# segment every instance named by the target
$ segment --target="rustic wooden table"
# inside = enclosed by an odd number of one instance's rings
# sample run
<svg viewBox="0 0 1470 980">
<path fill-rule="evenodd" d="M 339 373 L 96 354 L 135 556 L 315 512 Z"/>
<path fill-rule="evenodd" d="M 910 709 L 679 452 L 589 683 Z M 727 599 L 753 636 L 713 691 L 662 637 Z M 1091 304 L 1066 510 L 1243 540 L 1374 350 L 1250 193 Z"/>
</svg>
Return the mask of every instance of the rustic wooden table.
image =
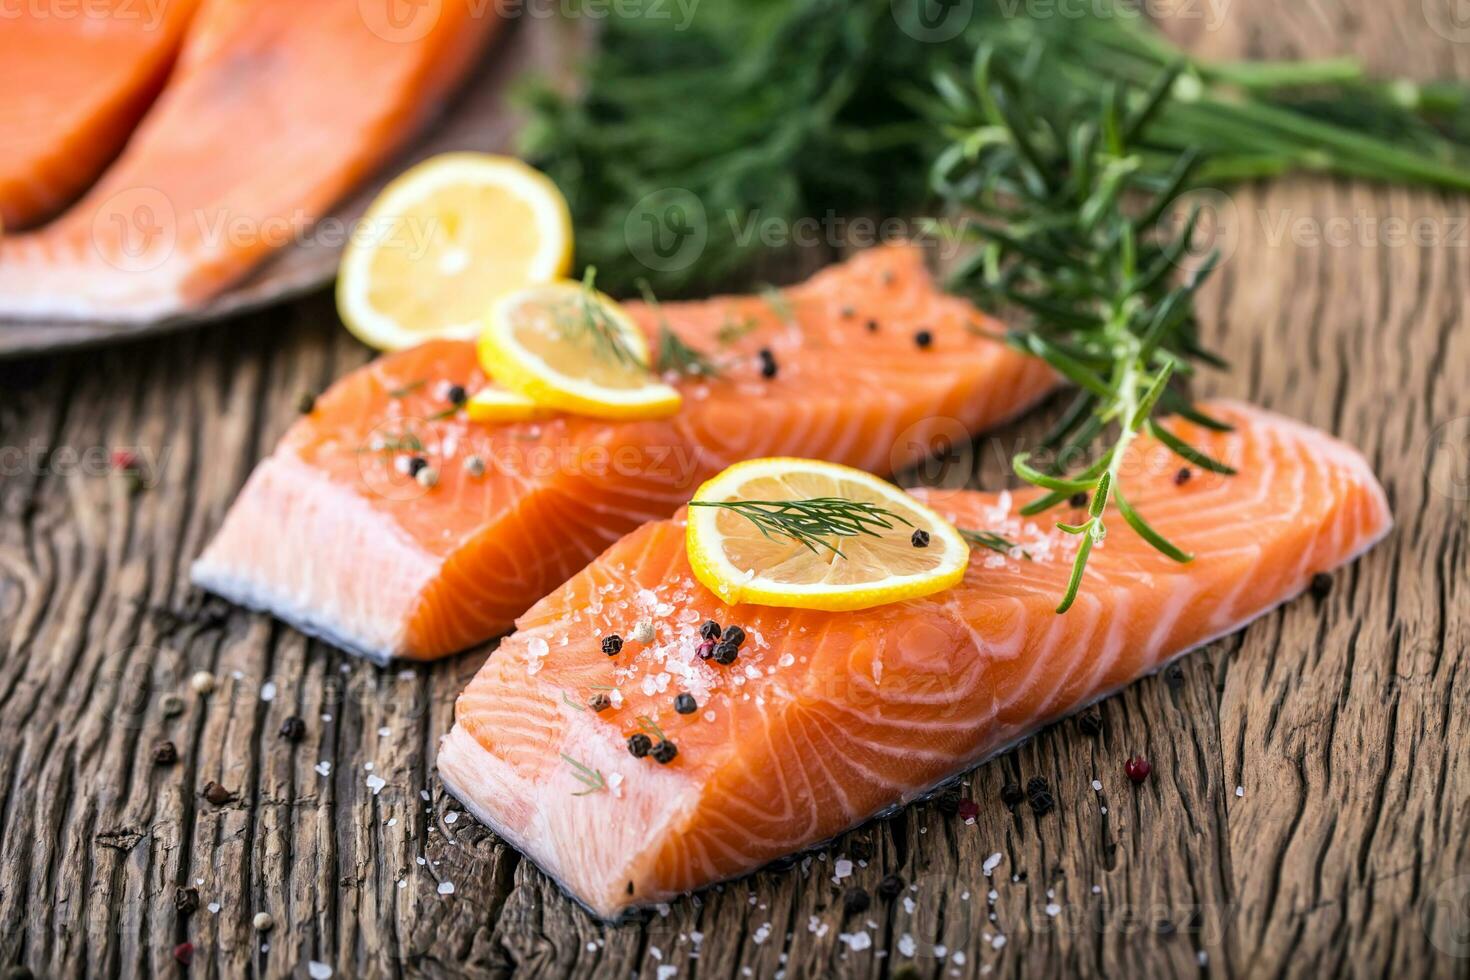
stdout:
<svg viewBox="0 0 1470 980">
<path fill-rule="evenodd" d="M 503 974 L 740 977 L 1058 975 L 1470 975 L 1470 321 L 1464 309 L 1470 278 L 1466 199 L 1315 180 L 1293 180 L 1217 194 L 1228 260 L 1206 304 L 1209 336 L 1237 365 L 1205 386 L 1305 419 L 1362 447 L 1386 484 L 1400 524 L 1385 544 L 1339 576 L 1326 598 L 1301 600 L 1104 703 L 1100 737 L 1061 724 L 961 782 L 980 810 L 970 825 L 937 800 L 855 831 L 791 870 L 769 870 L 619 928 L 597 924 L 447 798 L 434 772 L 434 743 L 450 724 L 453 698 L 486 651 L 420 669 L 380 669 L 190 590 L 186 572 L 250 470 L 292 419 L 298 396 L 367 361 L 322 296 L 251 319 L 114 350 L 0 365 L 0 959 L 46 976 L 174 973 L 174 946 L 192 941 L 197 975 L 304 975 L 315 960 L 345 976 Z M 1451 20 L 1451 2 L 1189 0 L 1174 25 L 1210 54 L 1362 54 L 1377 70 L 1470 77 L 1470 24 Z M 865 859 L 848 884 L 871 890 L 890 872 L 917 887 L 902 900 L 846 915 L 830 868 L 840 856 Z M 1034 775 L 1049 779 L 1060 806 L 1045 818 L 1000 805 L 1001 784 Z M 106 471 L 109 452 L 134 450 L 157 477 L 137 493 Z M 979 444 L 979 482 L 1003 480 L 993 448 L 1038 429 L 1037 419 Z M 1124 778 L 1123 759 L 1137 752 L 1152 759 L 1157 775 L 1140 789 Z M 294 745 L 276 734 L 288 715 L 306 718 L 305 740 Z M 240 795 L 222 806 L 199 798 L 210 779 Z M 154 764 L 160 739 L 178 746 L 176 765 Z M 219 678 L 208 696 L 188 684 L 201 669 Z M 180 890 L 197 891 L 198 910 L 178 911 Z M 268 933 L 251 926 L 260 911 L 275 918 Z"/>
</svg>

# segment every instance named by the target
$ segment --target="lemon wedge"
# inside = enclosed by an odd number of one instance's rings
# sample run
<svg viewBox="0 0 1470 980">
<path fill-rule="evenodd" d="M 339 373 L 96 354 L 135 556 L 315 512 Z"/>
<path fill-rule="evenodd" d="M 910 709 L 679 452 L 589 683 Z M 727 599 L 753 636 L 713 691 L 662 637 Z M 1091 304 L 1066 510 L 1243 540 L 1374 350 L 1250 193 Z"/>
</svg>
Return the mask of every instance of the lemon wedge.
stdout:
<svg viewBox="0 0 1470 980">
<path fill-rule="evenodd" d="M 366 344 L 381 350 L 398 350 L 434 338 L 474 339 L 479 334 L 484 316 L 498 298 L 529 284 L 547 282 L 566 275 L 571 265 L 573 236 L 568 205 L 554 183 L 540 172 L 513 158 L 473 153 L 453 153 L 434 157 L 406 171 L 387 186 L 368 210 L 343 255 L 337 285 L 338 311 L 347 328 Z"/>
<path fill-rule="evenodd" d="M 964 577 L 971 549 L 959 532 L 939 515 L 897 487 L 863 471 L 831 463 L 794 458 L 769 458 L 737 463 L 702 485 L 691 502 L 687 517 L 686 546 L 691 567 L 698 580 L 726 602 L 840 611 L 861 609 L 926 596 L 952 587 Z"/>
<path fill-rule="evenodd" d="M 496 385 L 488 385 L 478 391 L 467 400 L 464 407 L 470 421 L 485 423 L 495 423 L 531 421 L 547 418 L 555 413 L 520 394 Z"/>
<path fill-rule="evenodd" d="M 668 417 L 678 411 L 682 398 L 676 389 L 659 381 L 649 370 L 649 350 L 644 334 L 616 302 L 582 283 L 563 281 L 525 288 L 502 298 L 496 305 L 477 347 L 481 365 L 498 383 L 544 407 L 591 417 L 630 420 Z"/>
</svg>

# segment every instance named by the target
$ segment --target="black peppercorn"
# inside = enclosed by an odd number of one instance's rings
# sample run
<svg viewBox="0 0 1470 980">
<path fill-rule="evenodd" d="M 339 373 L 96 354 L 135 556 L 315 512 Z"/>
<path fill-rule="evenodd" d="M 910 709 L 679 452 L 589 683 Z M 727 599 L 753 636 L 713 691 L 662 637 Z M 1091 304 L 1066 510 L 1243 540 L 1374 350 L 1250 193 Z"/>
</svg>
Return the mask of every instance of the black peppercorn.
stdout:
<svg viewBox="0 0 1470 980">
<path fill-rule="evenodd" d="M 279 736 L 293 743 L 301 741 L 305 735 L 305 723 L 299 716 L 290 716 L 283 721 L 278 732 Z"/>
<path fill-rule="evenodd" d="M 773 353 L 767 348 L 762 348 L 759 352 L 759 356 L 761 363 L 761 374 L 763 378 L 770 379 L 775 377 L 778 372 L 778 366 Z"/>
<path fill-rule="evenodd" d="M 921 529 L 916 529 L 911 536 L 911 544 L 916 548 L 926 548 L 930 544 L 931 538 L 928 531 Z"/>
<path fill-rule="evenodd" d="M 885 899 L 893 899 L 901 893 L 905 885 L 904 879 L 896 874 L 889 874 L 882 879 L 877 888 L 878 894 Z"/>
<path fill-rule="evenodd" d="M 697 709 L 697 703 L 694 697 L 687 692 L 678 694 L 674 700 L 674 708 L 677 713 L 682 714 L 693 714 Z"/>
<path fill-rule="evenodd" d="M 613 656 L 621 652 L 623 645 L 623 640 L 618 634 L 610 634 L 602 639 L 601 644 L 601 648 L 603 653 L 609 656 Z"/>
<path fill-rule="evenodd" d="M 721 636 L 721 628 L 719 623 L 713 620 L 708 620 L 701 626 L 700 633 L 701 637 L 706 640 L 718 640 Z"/>
<path fill-rule="evenodd" d="M 590 709 L 595 712 L 600 713 L 610 708 L 612 704 L 610 696 L 605 693 L 598 692 L 591 697 L 588 702 Z"/>
<path fill-rule="evenodd" d="M 1075 508 L 1083 508 L 1087 507 L 1090 499 L 1088 494 L 1084 492 L 1080 492 L 1072 495 L 1069 499 L 1070 505 Z"/>
<path fill-rule="evenodd" d="M 727 641 L 718 644 L 715 648 L 713 655 L 713 659 L 718 663 L 722 665 L 728 665 L 733 663 L 736 659 L 738 655 L 738 645 Z"/>
<path fill-rule="evenodd" d="M 931 331 L 927 330 L 920 330 L 915 333 L 914 338 L 916 345 L 921 349 L 926 349 L 932 346 L 933 342 L 933 336 Z"/>
<path fill-rule="evenodd" d="M 875 320 L 868 320 L 866 325 L 868 332 L 875 333 L 879 331 L 879 323 Z"/>
<path fill-rule="evenodd" d="M 1078 726 L 1082 733 L 1089 736 L 1095 736 L 1100 735 L 1103 729 L 1103 723 L 1101 715 L 1095 711 L 1087 711 L 1079 716 Z"/>
<path fill-rule="evenodd" d="M 724 642 L 731 643 L 738 647 L 743 643 L 746 637 L 745 631 L 741 627 L 734 625 L 725 628 L 722 638 Z"/>
<path fill-rule="evenodd" d="M 677 756 L 677 747 L 671 742 L 665 739 L 659 741 L 652 749 L 651 754 L 655 761 L 665 765 L 672 761 Z"/>
<path fill-rule="evenodd" d="M 176 912 L 180 915 L 186 916 L 191 914 L 199 908 L 199 893 L 196 887 L 177 887 L 174 896 L 174 904 Z"/>
<path fill-rule="evenodd" d="M 458 407 L 466 402 L 468 396 L 465 388 L 460 385 L 456 384 L 450 386 L 446 394 L 448 402 Z"/>
<path fill-rule="evenodd" d="M 407 465 L 408 476 L 417 477 L 418 473 L 428 465 L 426 458 L 415 456 L 409 459 Z"/>
<path fill-rule="evenodd" d="M 316 402 L 316 395 L 310 392 L 305 392 L 298 399 L 297 407 L 300 414 L 309 415 L 314 411 Z"/>
<path fill-rule="evenodd" d="M 1314 598 L 1320 601 L 1330 593 L 1333 583 L 1331 576 L 1324 572 L 1318 572 L 1311 577 L 1310 590 Z"/>
<path fill-rule="evenodd" d="M 1044 778 L 1039 776 L 1030 778 L 1027 784 L 1026 791 L 1029 804 L 1034 813 L 1039 816 L 1050 812 L 1056 805 L 1048 784 Z"/>
<path fill-rule="evenodd" d="M 170 741 L 160 741 L 153 747 L 152 758 L 154 763 L 163 766 L 170 766 L 178 762 L 179 756 L 176 746 Z"/>
<path fill-rule="evenodd" d="M 1001 797 L 1004 804 L 1009 807 L 1013 808 L 1025 799 L 1025 795 L 1021 787 L 1014 782 L 1006 782 L 1001 789 Z"/>
<path fill-rule="evenodd" d="M 860 888 L 851 888 L 844 893 L 843 900 L 844 913 L 851 915 L 856 915 L 867 911 L 871 904 L 871 899 L 867 891 Z"/>
<path fill-rule="evenodd" d="M 1178 470 L 1174 477 L 1174 484 L 1181 486 L 1188 482 L 1192 476 L 1192 472 L 1187 466 Z"/>
<path fill-rule="evenodd" d="M 652 742 L 648 736 L 642 733 L 636 733 L 628 738 L 627 745 L 629 752 L 636 758 L 643 758 L 648 754 L 652 746 Z"/>
</svg>

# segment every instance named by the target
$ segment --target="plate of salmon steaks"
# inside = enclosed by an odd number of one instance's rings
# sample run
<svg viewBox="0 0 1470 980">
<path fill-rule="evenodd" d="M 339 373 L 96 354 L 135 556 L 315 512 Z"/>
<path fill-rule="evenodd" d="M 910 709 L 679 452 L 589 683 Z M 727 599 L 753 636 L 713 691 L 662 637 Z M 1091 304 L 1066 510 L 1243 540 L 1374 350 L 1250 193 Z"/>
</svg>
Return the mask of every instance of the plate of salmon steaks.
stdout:
<svg viewBox="0 0 1470 980">
<path fill-rule="evenodd" d="M 37 6 L 5 20 L 0 75 L 11 93 L 0 111 L 0 358 L 164 332 L 262 308 L 331 283 L 344 246 L 363 230 L 362 212 L 392 174 L 422 157 L 454 150 L 509 150 L 520 123 L 508 96 L 518 82 L 559 83 L 587 42 L 583 26 L 546 17 L 504 17 L 497 5 L 461 0 L 429 4 L 207 0 L 107 0 L 78 17 L 59 17 Z M 58 87 L 30 91 L 27 78 L 58 78 Z"/>
</svg>

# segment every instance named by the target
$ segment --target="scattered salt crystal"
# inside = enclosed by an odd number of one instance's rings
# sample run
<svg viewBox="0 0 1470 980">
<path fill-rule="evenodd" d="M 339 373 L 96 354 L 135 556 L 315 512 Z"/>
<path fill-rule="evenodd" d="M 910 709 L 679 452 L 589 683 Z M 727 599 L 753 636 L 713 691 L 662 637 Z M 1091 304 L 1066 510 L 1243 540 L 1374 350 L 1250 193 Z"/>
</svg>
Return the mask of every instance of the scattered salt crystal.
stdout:
<svg viewBox="0 0 1470 980">
<path fill-rule="evenodd" d="M 1102 783 L 1098 780 L 1095 779 L 1091 781 L 1091 786 L 1094 791 L 1101 791 L 1103 787 L 1102 788 Z"/>
<path fill-rule="evenodd" d="M 398 672 L 398 680 L 411 680 L 415 679 L 416 675 L 415 671 L 409 669 L 405 669 Z"/>
<path fill-rule="evenodd" d="M 329 713 L 324 713 L 320 716 L 323 723 L 329 723 L 333 720 L 333 716 Z"/>
<path fill-rule="evenodd" d="M 770 935 L 771 931 L 771 925 L 768 921 L 756 929 L 752 936 L 752 941 L 757 944 L 763 944 Z"/>
<path fill-rule="evenodd" d="M 1235 790 L 1236 797 L 1244 797 L 1244 786 L 1238 785 Z"/>
<path fill-rule="evenodd" d="M 222 908 L 219 902 L 210 902 L 207 906 L 208 911 L 214 914 L 218 914 Z"/>
<path fill-rule="evenodd" d="M 660 965 L 657 969 L 657 980 L 668 980 L 678 974 L 678 967 L 673 965 L 665 965 Z"/>
<path fill-rule="evenodd" d="M 852 874 L 854 866 L 852 860 L 843 858 L 836 861 L 834 865 L 834 878 L 839 880 Z"/>
<path fill-rule="evenodd" d="M 447 824 L 452 824 L 458 821 L 459 815 L 458 811 L 451 811 L 446 814 L 444 819 Z"/>
<path fill-rule="evenodd" d="M 1202 966 L 1207 965 L 1208 961 L 1208 955 L 1206 951 L 1200 950 L 1197 955 L 1197 961 Z"/>
<path fill-rule="evenodd" d="M 598 948 L 595 942 L 588 942 L 585 947 L 586 951 L 591 952 L 596 952 Z"/>
<path fill-rule="evenodd" d="M 840 933 L 838 937 L 839 941 L 843 942 L 854 952 L 865 950 L 872 946 L 872 940 L 870 934 L 865 931 L 850 934 Z"/>
<path fill-rule="evenodd" d="M 387 726 L 382 726 L 378 729 L 377 733 L 379 737 L 386 738 L 391 736 L 392 732 L 391 728 Z"/>
<path fill-rule="evenodd" d="M 961 950 L 955 951 L 951 957 L 952 962 L 957 965 L 963 965 L 966 961 L 966 954 Z"/>
<path fill-rule="evenodd" d="M 1051 917 L 1055 917 L 1059 914 L 1061 910 L 1059 905 L 1055 903 L 1048 903 L 1045 907 L 1046 914 Z"/>
<path fill-rule="evenodd" d="M 333 976 L 334 972 L 333 967 L 325 963 L 313 960 L 308 962 L 308 976 L 314 980 L 328 980 Z"/>
<path fill-rule="evenodd" d="M 367 777 L 366 784 L 374 796 L 378 795 L 382 788 L 386 786 L 386 780 L 379 776 L 374 774 Z"/>
<path fill-rule="evenodd" d="M 716 718 L 715 712 L 712 710 L 706 710 L 703 715 L 704 719 L 708 722 L 713 722 Z"/>
<path fill-rule="evenodd" d="M 326 760 L 321 760 L 314 768 L 321 776 L 329 776 L 331 771 L 331 762 Z"/>
<path fill-rule="evenodd" d="M 897 947 L 899 953 L 906 957 L 914 957 L 917 947 L 916 941 L 912 935 L 908 933 L 903 933 L 898 940 Z"/>
<path fill-rule="evenodd" d="M 947 955 L 948 951 L 947 946 L 940 944 L 936 944 L 933 948 L 933 953 L 936 958 L 942 959 Z"/>
<path fill-rule="evenodd" d="M 397 825 L 398 821 L 397 817 L 390 817 L 387 822 L 386 826 L 392 827 Z"/>
<path fill-rule="evenodd" d="M 273 701 L 277 692 L 277 687 L 274 682 L 268 681 L 262 685 L 260 692 L 260 700 L 267 702 Z"/>
<path fill-rule="evenodd" d="M 420 795 L 422 800 L 426 801 L 430 801 L 430 793 L 426 790 L 420 790 Z"/>
<path fill-rule="evenodd" d="M 911 896 L 905 895 L 903 899 L 903 903 L 906 913 L 911 915 L 915 912 L 916 904 L 914 900 Z"/>
<path fill-rule="evenodd" d="M 987 898 L 991 903 L 995 902 L 998 898 L 998 893 L 995 889 L 991 889 L 987 894 Z"/>
<path fill-rule="evenodd" d="M 1006 935 L 996 935 L 991 942 L 992 947 L 998 950 L 1002 948 L 1006 945 L 1007 939 Z"/>
<path fill-rule="evenodd" d="M 983 863 L 982 869 L 983 873 L 986 877 L 990 877 L 992 873 L 1002 860 L 1002 853 L 996 852 L 987 857 Z"/>
<path fill-rule="evenodd" d="M 416 858 L 417 865 L 426 865 L 426 859 L 421 856 Z"/>
<path fill-rule="evenodd" d="M 438 894 L 445 895 L 453 894 L 455 891 L 455 885 L 450 881 L 446 880 L 439 883 L 437 887 Z"/>
<path fill-rule="evenodd" d="M 372 772 L 375 768 L 375 763 L 371 761 L 364 763 L 363 767 L 366 772 Z"/>
</svg>

